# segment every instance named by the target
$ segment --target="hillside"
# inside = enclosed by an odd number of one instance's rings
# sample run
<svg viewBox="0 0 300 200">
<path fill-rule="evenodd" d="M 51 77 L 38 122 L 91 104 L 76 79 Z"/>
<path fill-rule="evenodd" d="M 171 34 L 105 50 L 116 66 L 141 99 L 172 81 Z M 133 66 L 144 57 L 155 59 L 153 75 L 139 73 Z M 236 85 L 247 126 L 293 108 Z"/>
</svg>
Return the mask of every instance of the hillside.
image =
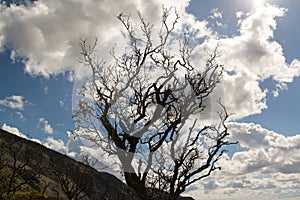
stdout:
<svg viewBox="0 0 300 200">
<path fill-rule="evenodd" d="M 122 182 L 113 175 L 103 172 L 99 172 L 91 167 L 45 147 L 37 143 L 21 138 L 6 131 L 0 129 L 0 199 L 88 199 L 109 199 L 113 200 L 120 199 L 134 199 L 134 193 Z"/>
</svg>

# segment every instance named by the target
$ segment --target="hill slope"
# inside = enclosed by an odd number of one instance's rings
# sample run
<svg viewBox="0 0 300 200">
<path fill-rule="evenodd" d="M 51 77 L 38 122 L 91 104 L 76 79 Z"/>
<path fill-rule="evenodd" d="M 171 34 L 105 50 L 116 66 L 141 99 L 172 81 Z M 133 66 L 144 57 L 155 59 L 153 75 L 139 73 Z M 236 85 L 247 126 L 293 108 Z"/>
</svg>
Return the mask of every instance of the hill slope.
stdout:
<svg viewBox="0 0 300 200">
<path fill-rule="evenodd" d="M 0 129 L 0 195 L 0 199 L 98 199 L 110 199 L 114 200 L 121 199 L 134 199 L 134 192 L 130 189 L 121 181 L 111 174 L 100 172 L 87 165 L 76 161 L 68 157 L 32 141 L 21 138 L 6 131 Z"/>
</svg>

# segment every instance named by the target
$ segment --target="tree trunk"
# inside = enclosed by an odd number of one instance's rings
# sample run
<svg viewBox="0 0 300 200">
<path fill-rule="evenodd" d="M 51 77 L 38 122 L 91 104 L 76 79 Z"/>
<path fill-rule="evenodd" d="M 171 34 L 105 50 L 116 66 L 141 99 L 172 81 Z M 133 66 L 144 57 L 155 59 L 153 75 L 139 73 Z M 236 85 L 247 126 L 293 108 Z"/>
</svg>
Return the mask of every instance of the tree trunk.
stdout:
<svg viewBox="0 0 300 200">
<path fill-rule="evenodd" d="M 125 178 L 127 184 L 130 188 L 134 189 L 138 196 L 145 198 L 147 197 L 147 190 L 144 182 L 134 173 L 124 172 Z"/>
</svg>

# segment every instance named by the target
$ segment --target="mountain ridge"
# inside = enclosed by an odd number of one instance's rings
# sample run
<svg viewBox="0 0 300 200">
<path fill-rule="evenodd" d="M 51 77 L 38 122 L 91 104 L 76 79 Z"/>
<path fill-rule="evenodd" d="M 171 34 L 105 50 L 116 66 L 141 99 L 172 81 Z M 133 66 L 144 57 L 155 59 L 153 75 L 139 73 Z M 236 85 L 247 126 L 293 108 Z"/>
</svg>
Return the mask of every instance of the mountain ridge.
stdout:
<svg viewBox="0 0 300 200">
<path fill-rule="evenodd" d="M 77 161 L 65 155 L 48 148 L 34 141 L 29 140 L 0 129 L 0 173 L 2 180 L 0 186 L 0 193 L 2 193 L 2 199 L 9 198 L 13 199 L 18 196 L 29 191 L 45 199 L 52 197 L 58 199 L 67 199 L 72 197 L 65 193 L 76 196 L 75 192 L 80 193 L 77 199 L 132 199 L 135 195 L 133 191 L 124 183 L 114 176 L 105 172 L 99 172 L 95 169 L 83 163 Z M 8 189 L 10 185 L 15 185 L 15 187 L 23 182 L 27 182 L 18 187 L 15 192 L 12 187 Z M 30 180 L 20 172 L 27 173 L 32 176 Z M 13 177 L 14 170 L 18 176 Z M 10 184 L 10 182 L 15 182 L 14 184 Z M 72 192 L 72 187 L 75 188 Z M 14 167 L 14 162 L 16 163 Z"/>
</svg>

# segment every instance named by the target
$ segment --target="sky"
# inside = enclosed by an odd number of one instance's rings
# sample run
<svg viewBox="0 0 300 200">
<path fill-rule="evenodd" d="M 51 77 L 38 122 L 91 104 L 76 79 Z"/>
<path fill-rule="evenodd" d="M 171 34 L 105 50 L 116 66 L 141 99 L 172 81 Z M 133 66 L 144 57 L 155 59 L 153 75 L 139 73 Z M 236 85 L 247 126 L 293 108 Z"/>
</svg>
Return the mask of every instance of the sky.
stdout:
<svg viewBox="0 0 300 200">
<path fill-rule="evenodd" d="M 196 199 L 240 199 L 244 200 L 255 199 L 287 199 L 294 200 L 300 198 L 300 105 L 300 57 L 299 52 L 300 40 L 298 36 L 300 29 L 299 16 L 300 0 L 184 0 L 180 1 L 164 0 L 153 0 L 145 2 L 140 0 L 122 1 L 118 0 L 104 1 L 88 0 L 84 1 L 68 0 L 40 0 L 33 3 L 26 1 L 15 1 L 15 5 L 8 1 L 1 1 L 0 14 L 0 127 L 23 137 L 29 138 L 46 146 L 74 157 L 79 156 L 81 148 L 69 133 L 74 127 L 72 117 L 75 77 L 81 73 L 78 59 L 80 54 L 79 39 L 99 37 L 103 41 L 110 41 L 122 28 L 115 16 L 122 12 L 130 14 L 135 21 L 137 10 L 151 23 L 158 24 L 160 19 L 160 9 L 163 3 L 166 7 L 175 6 L 181 17 L 176 32 L 186 28 L 192 32 L 199 49 L 211 48 L 219 44 L 220 55 L 219 62 L 223 64 L 226 72 L 222 84 L 225 93 L 226 106 L 233 117 L 229 125 L 232 140 L 238 140 L 240 144 L 231 147 L 227 157 L 220 161 L 222 170 L 188 189 L 185 195 L 192 196 Z"/>
</svg>

